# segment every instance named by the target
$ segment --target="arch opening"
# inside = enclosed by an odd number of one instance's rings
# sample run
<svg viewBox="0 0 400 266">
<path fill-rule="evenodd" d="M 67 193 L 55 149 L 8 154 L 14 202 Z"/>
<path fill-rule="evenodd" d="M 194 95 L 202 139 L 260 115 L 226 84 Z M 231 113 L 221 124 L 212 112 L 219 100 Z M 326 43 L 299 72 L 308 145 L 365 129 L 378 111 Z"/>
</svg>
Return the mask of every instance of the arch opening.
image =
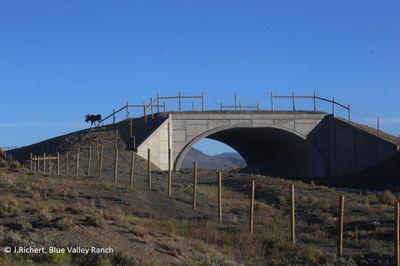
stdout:
<svg viewBox="0 0 400 266">
<path fill-rule="evenodd" d="M 281 128 L 271 127 L 233 127 L 209 133 L 201 138 L 207 138 L 219 141 L 231 147 L 239 153 L 247 163 L 247 168 L 250 173 L 258 173 L 276 177 L 319 177 L 326 176 L 326 168 L 325 163 L 321 155 L 314 145 L 304 138 L 294 133 Z M 200 141 L 197 138 L 194 142 Z M 188 144 L 192 146 L 194 143 Z"/>
<path fill-rule="evenodd" d="M 195 160 L 198 164 L 199 169 L 216 170 L 226 170 L 233 169 L 242 168 L 246 166 L 246 162 L 238 152 L 231 147 L 219 141 L 211 139 L 205 137 L 196 142 L 189 150 L 184 157 L 181 164 L 181 169 L 185 169 L 192 168 Z"/>
</svg>

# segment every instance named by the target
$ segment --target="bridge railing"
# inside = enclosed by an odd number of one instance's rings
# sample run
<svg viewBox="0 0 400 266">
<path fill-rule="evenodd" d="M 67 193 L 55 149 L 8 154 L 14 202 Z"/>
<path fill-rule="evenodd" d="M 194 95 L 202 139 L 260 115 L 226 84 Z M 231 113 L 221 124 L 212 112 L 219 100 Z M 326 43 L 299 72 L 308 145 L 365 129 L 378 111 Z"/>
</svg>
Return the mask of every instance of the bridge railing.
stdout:
<svg viewBox="0 0 400 266">
<path fill-rule="evenodd" d="M 274 99 L 279 99 L 277 98 L 284 99 L 291 99 L 292 103 L 292 110 L 296 112 L 296 99 L 312 99 L 313 101 L 313 111 L 317 111 L 317 100 L 326 102 L 331 103 L 332 109 L 332 114 L 335 114 L 335 107 L 337 106 L 342 108 L 347 111 L 348 118 L 347 116 L 348 121 L 351 121 L 351 108 L 350 103 L 346 106 L 336 101 L 335 100 L 333 96 L 332 99 L 327 99 L 322 97 L 316 96 L 315 92 L 312 96 L 299 96 L 292 93 L 292 95 L 288 96 L 274 95 L 271 91 L 271 111 L 274 111 L 275 106 L 274 103 Z"/>
<path fill-rule="evenodd" d="M 254 110 L 261 111 L 259 103 L 258 102 L 255 106 L 247 105 L 242 105 L 241 102 L 237 103 L 237 96 L 235 92 L 234 97 L 234 104 L 232 105 L 223 105 L 222 101 L 220 104 L 220 107 L 221 111 L 228 109 L 232 110 L 233 109 L 235 111 L 240 110 L 238 111 L 247 110 Z"/>
<path fill-rule="evenodd" d="M 185 111 L 205 111 L 204 94 L 196 95 L 183 95 L 179 92 L 178 96 L 161 96 L 157 93 L 156 98 L 150 98 L 149 103 L 143 102 L 143 104 L 130 104 L 126 101 L 126 105 L 116 110 L 114 109 L 112 113 L 104 118 L 102 122 L 106 121 L 112 117 L 112 123 L 116 123 L 116 115 L 125 110 L 127 120 L 131 115 L 130 109 L 135 108 L 140 109 L 146 124 L 149 113 L 153 119 L 154 117 L 154 113 L 166 112 L 167 106 L 165 101 L 177 101 L 177 106 L 169 109 L 176 110 L 180 112 L 184 110 L 183 100 L 193 99 L 194 100 L 201 101 L 201 108 L 196 108 L 193 100 L 191 108 L 187 108 L 187 104 Z M 274 95 L 271 92 L 270 97 L 270 111 L 284 110 L 287 111 L 289 110 L 294 111 L 305 110 L 298 108 L 297 104 L 299 99 L 304 99 L 312 101 L 313 105 L 314 106 L 306 110 L 316 111 L 321 109 L 319 102 L 324 102 L 330 104 L 331 108 L 331 113 L 335 115 L 339 108 L 340 112 L 347 121 L 351 122 L 351 108 L 350 104 L 346 105 L 336 101 L 334 97 L 330 99 L 318 96 L 314 93 L 313 95 L 296 95 L 293 93 L 290 95 Z M 221 101 L 220 106 L 220 111 L 229 110 L 239 111 L 250 110 L 263 111 L 258 102 L 256 105 L 242 105 L 237 99 L 237 95 L 234 93 L 234 101 L 233 105 L 224 105 Z M 276 102 L 277 99 L 285 99 L 291 101 L 291 108 L 279 109 Z M 378 116 L 376 126 L 376 134 L 380 136 L 380 124 Z M 345 118 L 346 114 L 343 115 L 343 111 L 347 113 L 347 118 Z M 302 108 L 305 108 L 302 103 Z"/>
<path fill-rule="evenodd" d="M 188 99 L 201 100 L 201 107 L 200 111 L 205 111 L 204 98 L 204 94 L 198 95 L 183 95 L 179 92 L 179 96 L 160 96 L 158 93 L 156 98 L 150 98 L 149 104 L 146 103 L 133 105 L 126 102 L 126 105 L 116 110 L 114 109 L 112 113 L 104 118 L 102 123 L 112 117 L 114 124 L 116 121 L 116 115 L 124 110 L 125 110 L 127 120 L 130 116 L 129 108 L 137 108 L 142 109 L 145 122 L 147 123 L 147 116 L 149 113 L 153 119 L 154 117 L 155 109 L 157 113 L 162 112 L 166 112 L 166 100 L 178 100 L 178 110 L 180 113 L 183 109 L 183 105 L 182 100 Z M 317 96 L 314 92 L 312 96 L 296 95 L 293 93 L 290 95 L 273 95 L 272 92 L 270 97 L 271 101 L 271 111 L 276 111 L 276 106 L 275 99 L 289 99 L 292 103 L 291 111 L 296 111 L 296 99 L 309 99 L 313 101 L 313 111 L 318 111 L 317 102 L 320 101 L 331 103 L 332 114 L 334 114 L 337 107 L 341 108 L 347 112 L 347 120 L 351 122 L 351 109 L 350 104 L 347 106 L 336 101 L 335 98 L 329 99 Z M 260 104 L 252 105 L 243 105 L 237 102 L 237 95 L 234 94 L 234 105 L 224 105 L 221 101 L 220 106 L 221 111 L 229 109 L 230 110 L 240 111 L 247 110 L 254 110 L 261 111 Z M 194 103 L 192 100 L 192 106 L 191 111 L 197 111 Z"/>
<path fill-rule="evenodd" d="M 105 121 L 112 117 L 115 124 L 116 120 L 116 115 L 124 110 L 125 110 L 127 120 L 130 116 L 129 108 L 138 108 L 143 110 L 143 115 L 146 124 L 147 122 L 147 116 L 149 112 L 152 118 L 154 118 L 154 113 L 156 109 L 158 114 L 161 111 L 165 113 L 166 111 L 166 100 L 178 100 L 178 110 L 180 113 L 183 109 L 183 105 L 182 100 L 185 99 L 201 99 L 201 111 L 205 111 L 204 98 L 204 94 L 198 95 L 193 95 L 189 96 L 187 95 L 183 95 L 180 91 L 178 96 L 160 96 L 157 92 L 157 97 L 155 98 L 151 97 L 148 105 L 145 101 L 143 104 L 137 104 L 133 105 L 126 102 L 126 105 L 116 110 L 114 109 L 112 113 L 104 118 L 101 122 Z M 191 111 L 196 111 L 194 102 L 192 102 L 192 107 Z M 163 103 L 160 102 L 163 101 Z"/>
</svg>

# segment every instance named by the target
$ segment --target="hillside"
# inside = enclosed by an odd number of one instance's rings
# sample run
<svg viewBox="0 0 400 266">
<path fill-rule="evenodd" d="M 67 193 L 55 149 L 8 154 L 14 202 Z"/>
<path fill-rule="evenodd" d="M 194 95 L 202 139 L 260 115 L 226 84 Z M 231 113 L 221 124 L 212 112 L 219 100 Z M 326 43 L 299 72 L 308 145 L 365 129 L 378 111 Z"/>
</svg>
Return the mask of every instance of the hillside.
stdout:
<svg viewBox="0 0 400 266">
<path fill-rule="evenodd" d="M 81 266 L 112 265 L 348 265 L 392 265 L 394 251 L 392 241 L 394 226 L 393 205 L 397 198 L 388 192 L 363 195 L 276 178 L 256 176 L 254 224 L 254 236 L 248 234 L 249 198 L 251 176 L 243 173 L 224 172 L 222 186 L 222 222 L 218 224 L 217 205 L 217 174 L 213 171 L 199 171 L 197 210 L 192 209 L 192 173 L 173 173 L 172 198 L 167 197 L 166 173 L 153 172 L 153 190 L 148 190 L 146 171 L 136 171 L 133 190 L 121 184 L 115 185 L 106 179 L 69 177 L 29 173 L 14 166 L 0 164 L 0 247 L 10 248 L 11 253 L 0 253 L 0 265 L 77 265 Z M 346 196 L 345 245 L 344 250 L 346 257 L 336 258 L 336 224 L 338 198 L 342 193 Z M 290 239 L 290 207 L 289 186 L 292 182 L 296 186 L 297 243 L 293 245 Z M 46 250 L 47 254 L 15 254 L 14 247 L 31 247 Z M 75 248 L 95 250 L 85 254 L 67 252 L 51 253 L 49 249 L 55 247 L 59 250 Z M 377 229 L 369 224 L 375 215 L 382 226 Z"/>
<path fill-rule="evenodd" d="M 245 166 L 246 164 L 242 157 L 236 153 L 228 153 L 220 154 L 212 156 L 206 154 L 194 148 L 191 148 L 182 162 L 181 168 L 188 169 L 193 168 L 193 163 L 196 161 L 198 164 L 199 169 L 218 170 L 222 170 L 233 169 Z"/>
<path fill-rule="evenodd" d="M 139 146 L 166 118 L 165 114 L 160 113 L 155 115 L 154 119 L 148 118 L 148 122 L 146 125 L 143 118 L 138 118 L 132 119 L 132 135 L 136 137 L 134 142 L 130 135 L 131 120 L 129 119 L 113 124 L 90 128 L 83 130 L 70 133 L 17 149 L 9 151 L 14 157 L 20 161 L 25 161 L 29 159 L 30 153 L 36 154 L 36 155 L 45 153 L 43 152 L 54 154 L 57 152 L 63 153 L 76 151 L 78 147 L 82 148 L 91 147 L 98 147 L 102 144 L 105 149 L 116 149 L 114 148 L 129 150 L 134 149 L 134 145 Z"/>
</svg>

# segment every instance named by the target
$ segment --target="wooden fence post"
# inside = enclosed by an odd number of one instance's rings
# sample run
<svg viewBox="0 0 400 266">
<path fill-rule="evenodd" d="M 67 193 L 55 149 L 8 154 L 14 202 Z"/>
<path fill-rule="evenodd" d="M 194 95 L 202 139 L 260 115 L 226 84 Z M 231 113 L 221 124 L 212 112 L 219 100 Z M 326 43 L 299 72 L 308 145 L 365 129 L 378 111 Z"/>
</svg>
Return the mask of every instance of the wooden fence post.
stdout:
<svg viewBox="0 0 400 266">
<path fill-rule="evenodd" d="M 147 119 L 146 108 L 146 104 L 144 101 L 143 105 L 144 119 L 146 125 L 147 123 Z"/>
<path fill-rule="evenodd" d="M 51 155 L 49 157 L 49 163 L 48 161 L 49 167 L 49 175 L 53 174 L 52 173 L 52 171 L 53 161 Z"/>
<path fill-rule="evenodd" d="M 193 171 L 194 169 L 193 178 L 193 210 L 196 210 L 197 204 L 197 162 L 194 162 L 194 167 Z"/>
<path fill-rule="evenodd" d="M 60 173 L 60 155 L 58 151 L 57 154 L 57 166 L 56 164 L 57 170 L 57 174 L 59 177 Z"/>
<path fill-rule="evenodd" d="M 151 116 L 152 119 L 154 119 L 153 104 L 153 99 L 151 96 L 150 102 Z"/>
<path fill-rule="evenodd" d="M 33 156 L 33 172 L 37 172 L 37 161 L 36 156 Z"/>
<path fill-rule="evenodd" d="M 102 173 L 103 163 L 103 159 L 104 145 L 102 144 L 100 148 L 100 152 L 99 165 L 99 171 L 98 175 L 99 179 L 102 179 Z"/>
<path fill-rule="evenodd" d="M 30 172 L 34 171 L 33 170 L 33 156 L 31 152 L 30 154 Z"/>
<path fill-rule="evenodd" d="M 172 152 L 171 148 L 169 148 L 168 153 L 168 197 L 171 197 L 172 193 L 172 162 Z"/>
<path fill-rule="evenodd" d="M 252 179 L 251 191 L 250 206 L 249 226 L 249 231 L 250 235 L 253 235 L 253 231 L 254 217 L 254 208 L 255 190 L 255 179 Z"/>
<path fill-rule="evenodd" d="M 131 117 L 130 122 L 130 137 L 132 140 L 133 134 L 133 120 Z"/>
<path fill-rule="evenodd" d="M 131 151 L 131 161 L 130 176 L 130 188 L 133 189 L 133 181 L 134 173 L 135 157 L 135 152 L 133 151 Z"/>
<path fill-rule="evenodd" d="M 147 157 L 148 161 L 148 189 L 151 190 L 152 188 L 152 183 L 151 168 L 151 152 L 149 148 L 148 149 L 148 159 Z"/>
<path fill-rule="evenodd" d="M 314 109 L 314 113 L 316 110 L 316 95 L 314 91 L 313 97 Z"/>
<path fill-rule="evenodd" d="M 78 147 L 76 154 L 76 169 L 75 169 L 76 171 L 75 176 L 78 177 L 79 175 L 79 171 L 80 155 L 80 147 Z"/>
<path fill-rule="evenodd" d="M 377 117 L 377 136 L 380 136 L 380 119 L 381 118 Z"/>
<path fill-rule="evenodd" d="M 181 92 L 179 92 L 179 98 L 178 96 L 179 104 L 179 112 L 183 111 L 182 110 L 182 103 Z"/>
<path fill-rule="evenodd" d="M 343 234 L 344 216 L 344 195 L 342 195 L 340 196 L 339 207 L 339 232 L 338 251 L 338 256 L 341 257 L 343 256 Z"/>
<path fill-rule="evenodd" d="M 90 145 L 88 153 L 87 169 L 87 177 L 89 177 L 91 173 L 90 174 L 91 170 L 90 172 L 91 168 L 91 162 L 92 152 L 92 148 Z"/>
<path fill-rule="evenodd" d="M 44 153 L 43 156 L 43 174 L 46 174 L 46 153 Z"/>
<path fill-rule="evenodd" d="M 38 155 L 36 156 L 37 164 L 37 173 L 40 173 L 41 169 L 40 171 L 40 156 Z"/>
<path fill-rule="evenodd" d="M 291 233 L 292 243 L 295 244 L 296 240 L 296 234 L 295 217 L 295 188 L 294 184 L 292 184 L 290 185 L 291 209 Z"/>
<path fill-rule="evenodd" d="M 115 150 L 114 170 L 114 184 L 117 184 L 118 174 L 118 156 L 119 158 L 118 153 L 119 153 L 117 147 Z"/>
<path fill-rule="evenodd" d="M 68 178 L 69 174 L 69 154 L 70 153 L 66 152 L 66 175 Z"/>
<path fill-rule="evenodd" d="M 34 156 L 34 172 L 38 173 L 39 172 L 38 167 L 39 167 L 38 162 L 37 156 Z"/>
<path fill-rule="evenodd" d="M 395 216 L 396 214 L 395 221 L 396 225 L 395 226 L 396 233 L 395 246 L 395 252 L 396 262 L 396 266 L 400 266 L 400 216 L 400 203 L 398 202 L 396 202 L 395 209 Z"/>
<path fill-rule="evenodd" d="M 218 172 L 218 219 L 219 223 L 222 223 L 222 173 L 220 172 Z"/>
</svg>

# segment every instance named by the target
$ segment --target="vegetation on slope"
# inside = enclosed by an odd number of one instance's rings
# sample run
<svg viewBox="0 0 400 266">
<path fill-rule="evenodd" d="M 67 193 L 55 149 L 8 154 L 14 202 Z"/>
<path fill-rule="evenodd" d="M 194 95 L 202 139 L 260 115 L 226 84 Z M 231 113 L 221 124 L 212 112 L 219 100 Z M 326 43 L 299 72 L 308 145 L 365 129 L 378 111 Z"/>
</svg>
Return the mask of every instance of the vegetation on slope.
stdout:
<svg viewBox="0 0 400 266">
<path fill-rule="evenodd" d="M 4 162 L 0 170 L 0 247 L 55 247 L 61 248 L 74 247 L 112 247 L 113 253 L 87 255 L 66 253 L 54 254 L 12 254 L 0 253 L 0 265 L 179 265 L 236 265 L 241 264 L 264 265 L 392 265 L 394 257 L 394 204 L 398 198 L 389 191 L 357 194 L 295 181 L 296 197 L 297 243 L 292 245 L 290 238 L 290 210 L 289 187 L 291 181 L 263 176 L 251 176 L 241 173 L 223 172 L 223 222 L 218 224 L 216 215 L 217 183 L 216 172 L 203 170 L 199 174 L 198 201 L 196 212 L 192 210 L 192 172 L 173 174 L 173 198 L 168 198 L 166 194 L 166 173 L 154 171 L 153 190 L 148 190 L 145 172 L 137 173 L 134 190 L 95 178 L 74 178 L 62 176 L 47 176 L 32 174 L 18 168 L 11 168 Z M 336 256 L 338 199 L 343 192 L 346 198 L 345 223 L 345 255 L 342 259 Z M 256 179 L 255 223 L 253 237 L 248 232 L 250 178 Z"/>
</svg>

